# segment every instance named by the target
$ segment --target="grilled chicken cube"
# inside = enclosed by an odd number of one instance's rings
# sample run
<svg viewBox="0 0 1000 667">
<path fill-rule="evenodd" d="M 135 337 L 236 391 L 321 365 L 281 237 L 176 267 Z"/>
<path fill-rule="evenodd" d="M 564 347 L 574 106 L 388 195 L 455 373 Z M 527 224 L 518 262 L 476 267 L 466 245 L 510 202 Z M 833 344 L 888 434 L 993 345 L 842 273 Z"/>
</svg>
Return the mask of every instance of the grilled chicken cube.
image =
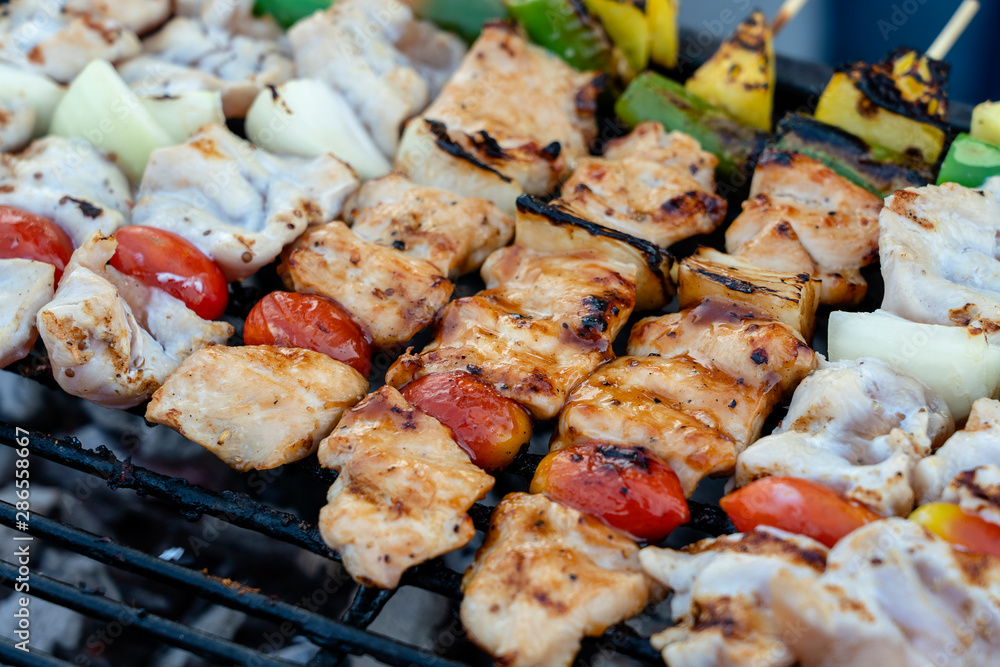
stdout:
<svg viewBox="0 0 1000 667">
<path fill-rule="evenodd" d="M 618 265 L 599 255 L 586 251 L 569 254 L 547 254 L 518 243 L 494 253 L 482 267 L 482 275 L 488 291 L 480 294 L 529 318 L 555 320 L 565 324 L 581 338 L 592 341 L 602 337 L 612 342 L 626 323 L 635 303 L 635 287 L 629 265 Z"/>
<path fill-rule="evenodd" d="M 140 53 L 140 42 L 135 33 L 114 19 L 100 13 L 81 11 L 73 6 L 74 2 L 52 2 L 48 0 L 15 0 L 0 7 L 0 60 L 10 63 L 22 69 L 46 75 L 61 83 L 70 83 L 92 60 L 101 59 L 114 63 Z"/>
<path fill-rule="evenodd" d="M 573 661 L 583 637 L 600 635 L 605 629 L 640 612 L 657 590 L 639 566 L 637 545 L 625 535 L 576 510 L 554 503 L 539 494 L 510 493 L 495 509 L 486 539 L 463 580 L 464 596 L 459 614 L 470 639 L 507 667 L 568 667 Z"/>
<path fill-rule="evenodd" d="M 628 349 L 629 355 L 670 357 L 686 355 L 703 365 L 716 368 L 736 378 L 740 386 L 760 386 L 767 394 L 770 405 L 760 407 L 767 411 L 785 395 L 789 394 L 815 367 L 816 361 L 813 352 L 794 328 L 744 306 L 707 299 L 699 304 L 675 314 L 647 318 L 637 323 L 631 333 Z"/>
<path fill-rule="evenodd" d="M 793 273 L 808 272 L 822 282 L 821 303 L 838 305 L 859 303 L 866 293 L 867 285 L 859 270 L 878 259 L 879 214 L 883 202 L 870 192 L 840 176 L 817 160 L 796 152 L 769 148 L 760 158 L 753 178 L 749 200 L 745 203 L 743 212 L 726 231 L 726 252 L 766 269 Z M 781 235 L 790 246 L 801 245 L 816 268 L 803 265 L 804 255 L 790 252 L 771 243 L 757 243 L 761 236 L 772 239 Z"/>
<path fill-rule="evenodd" d="M 736 486 L 743 486 L 754 480 L 772 475 L 800 477 L 824 484 L 885 516 L 907 515 L 914 506 L 913 469 L 915 464 L 946 440 L 955 428 L 944 399 L 918 381 L 875 359 L 823 364 L 797 388 L 787 414 L 773 434 L 759 440 L 740 455 L 736 467 Z"/>
<path fill-rule="evenodd" d="M 206 127 L 184 144 L 154 151 L 145 172 L 132 222 L 172 231 L 187 239 L 219 264 L 229 281 L 244 279 L 275 259 L 286 245 L 300 236 L 310 224 L 327 222 L 340 214 L 347 197 L 355 191 L 359 183 L 356 175 L 350 167 L 329 155 L 311 160 L 272 155 L 239 138 L 219 124 Z"/>
<path fill-rule="evenodd" d="M 676 291 L 670 277 L 673 260 L 670 255 L 651 243 L 627 234 L 594 224 L 567 211 L 557 199 L 549 206 L 533 198 L 524 196 L 518 200 L 515 238 L 517 243 L 550 254 L 589 254 L 601 258 L 618 273 L 632 281 L 636 292 L 636 308 L 640 310 L 655 310 L 667 304 Z"/>
<path fill-rule="evenodd" d="M 744 260 L 707 248 L 701 248 L 678 265 L 678 295 L 680 308 L 687 308 L 697 304 L 706 298 L 734 304 L 736 308 L 747 307 L 769 316 L 794 328 L 807 340 L 811 339 L 815 329 L 816 315 L 820 294 L 819 283 L 811 278 L 808 272 L 796 274 L 763 269 Z"/>
<path fill-rule="evenodd" d="M 377 346 L 387 348 L 406 341 L 434 319 L 437 312 L 448 302 L 454 287 L 431 262 L 411 257 L 398 250 L 362 240 L 342 222 L 336 221 L 311 229 L 291 246 L 279 270 L 288 286 L 296 292 L 316 293 L 331 298 L 341 305 L 370 336 Z"/>
<path fill-rule="evenodd" d="M 114 238 L 96 234 L 74 252 L 52 300 L 37 313 L 37 327 L 47 350 L 55 379 L 66 392 L 106 407 L 126 409 L 145 401 L 187 357 L 203 347 L 224 343 L 234 332 L 228 323 L 204 321 L 178 299 L 157 288 L 149 286 L 106 265 L 118 247 Z"/>
<path fill-rule="evenodd" d="M 828 553 L 826 570 L 821 574 L 800 571 L 783 573 L 771 581 L 771 602 L 778 627 L 790 629 L 783 639 L 801 667 L 828 667 L 852 665 L 882 665 L 888 667 L 929 667 L 940 664 L 972 667 L 995 664 L 1000 644 L 1000 559 L 966 553 L 937 538 L 916 523 L 898 518 L 871 523 L 846 536 Z"/>
<path fill-rule="evenodd" d="M 953 435 L 932 455 L 921 460 L 915 466 L 913 478 L 918 506 L 942 499 L 950 483 L 960 474 L 985 465 L 1000 466 L 1000 401 L 981 397 L 973 405 L 971 413 L 964 428 Z"/>
<path fill-rule="evenodd" d="M 155 393 L 147 408 L 146 419 L 170 427 L 210 451 L 237 471 L 266 470 L 305 458 L 316 451 L 322 439 L 331 433 L 345 411 L 363 398 L 368 388 L 368 382 L 354 369 L 323 354 L 307 349 L 266 346 L 214 347 L 205 348 L 188 357 Z"/>
<path fill-rule="evenodd" d="M 886 289 L 882 309 L 913 321 L 946 325 L 971 326 L 982 329 L 993 339 L 1000 328 L 1000 279 L 996 270 L 996 239 L 1000 231 L 1000 178 L 992 178 L 982 190 L 973 190 L 953 183 L 898 191 L 887 200 L 880 218 L 881 231 L 879 243 Z"/>
<path fill-rule="evenodd" d="M 329 490 L 326 506 L 320 511 L 320 531 L 325 542 L 340 554 L 350 575 L 363 585 L 395 589 L 407 568 L 466 545 L 475 533 L 468 509 L 491 489 L 495 480 L 472 463 L 467 453 L 457 444 L 451 431 L 440 422 L 410 405 L 397 390 L 384 386 L 348 412 L 336 430 L 319 445 L 320 464 L 339 471 L 339 477 Z"/>
<path fill-rule="evenodd" d="M 354 233 L 364 240 L 400 250 L 410 256 L 428 261 L 437 267 L 440 274 L 453 279 L 478 269 L 489 254 L 507 244 L 513 235 L 514 221 L 498 209 L 493 203 L 481 198 L 465 198 L 441 189 L 418 186 L 399 174 L 391 175 L 368 182 L 348 201 L 346 217 Z"/>
<path fill-rule="evenodd" d="M 127 223 L 132 206 L 131 188 L 126 177 L 117 166 L 84 140 L 50 136 L 33 142 L 24 152 L 14 155 L 0 155 L 0 204 L 21 209 L 52 220 L 68 233 L 75 246 L 80 246 L 96 232 L 111 234 Z"/>
<path fill-rule="evenodd" d="M 550 449 L 557 451 L 585 442 L 601 441 L 644 447 L 671 466 L 678 477 L 685 495 L 690 496 L 705 476 L 730 474 L 736 461 L 738 442 L 719 425 L 719 411 L 725 410 L 730 398 L 720 396 L 739 390 L 734 381 L 721 374 L 710 376 L 710 370 L 687 358 L 665 360 L 654 357 L 623 357 L 603 365 L 572 391 L 560 415 Z M 694 408 L 689 402 L 685 382 L 697 381 L 707 392 Z"/>
<path fill-rule="evenodd" d="M 660 123 L 643 123 L 630 135 L 611 143 L 602 158 L 585 158 L 579 161 L 574 172 L 562 188 L 561 200 L 580 217 L 643 239 L 664 248 L 691 236 L 710 233 L 722 222 L 726 211 L 726 201 L 714 193 L 714 178 L 710 175 L 716 158 L 702 149 L 696 140 L 678 132 L 667 134 Z"/>
<path fill-rule="evenodd" d="M 409 6 L 395 0 L 340 0 L 324 12 L 317 12 L 295 24 L 288 33 L 299 77 L 322 80 L 347 99 L 383 153 L 390 158 L 395 154 L 404 122 L 422 111 L 440 92 L 465 55 L 465 46 L 459 38 L 415 17 Z"/>
<path fill-rule="evenodd" d="M 589 441 L 603 441 L 644 447 L 671 465 L 686 495 L 690 495 L 705 476 L 730 473 L 738 453 L 758 437 L 765 419 L 785 393 L 814 368 L 813 353 L 791 327 L 742 309 L 708 301 L 698 306 L 673 315 L 643 320 L 634 327 L 629 346 L 630 357 L 619 358 L 600 368 L 572 392 L 562 412 L 551 444 L 554 451 Z"/>
<path fill-rule="evenodd" d="M 23 259 L 1 259 L 0 264 L 0 369 L 28 355 L 37 338 L 38 332 L 35 324 L 37 312 L 53 298 L 55 267 L 47 263 Z"/>
<path fill-rule="evenodd" d="M 703 540 L 678 551 L 649 547 L 639 552 L 640 561 L 646 572 L 673 592 L 670 607 L 675 626 L 651 637 L 653 646 L 662 652 L 664 662 L 673 667 L 742 667 L 748 665 L 791 667 L 796 662 L 794 653 L 786 645 L 787 627 L 775 617 L 770 602 L 774 589 L 787 577 L 796 573 L 815 576 L 823 571 L 827 557 L 827 548 L 814 540 L 765 527 L 748 533 Z"/>
<path fill-rule="evenodd" d="M 654 162 L 687 174 L 706 192 L 714 192 L 716 188 L 715 171 L 718 161 L 715 155 L 702 149 L 698 141 L 690 135 L 676 131 L 667 132 L 661 122 L 649 121 L 638 124 L 627 136 L 610 140 L 605 146 L 603 154 L 607 160 L 622 160 L 633 158 Z"/>
<path fill-rule="evenodd" d="M 495 253 L 483 268 L 486 283 L 498 285 L 474 296 L 461 298 L 448 304 L 437 323 L 435 340 L 418 355 L 405 354 L 387 371 L 387 383 L 399 387 L 430 373 L 452 370 L 467 370 L 528 409 L 538 419 L 549 419 L 557 415 L 572 387 L 612 356 L 611 341 L 624 325 L 635 304 L 635 289 L 629 264 L 619 264 L 596 257 L 590 252 L 545 255 L 518 244 Z"/>
<path fill-rule="evenodd" d="M 69 0 L 64 3 L 67 10 L 91 15 L 95 14 L 110 18 L 130 30 L 141 35 L 161 25 L 170 15 L 172 9 L 170 0 Z"/>
<path fill-rule="evenodd" d="M 243 118 L 256 96 L 264 87 L 285 82 L 295 74 L 294 66 L 280 32 L 272 21 L 261 21 L 250 17 L 252 2 L 245 0 L 217 0 L 205 3 L 197 14 L 176 16 L 154 34 L 143 41 L 143 53 L 121 64 L 119 70 L 123 78 L 138 95 L 147 97 L 174 96 L 193 91 L 216 91 L 222 93 L 224 114 L 230 118 Z"/>
<path fill-rule="evenodd" d="M 457 71 L 431 106 L 407 124 L 396 158 L 396 168 L 418 184 L 440 187 L 465 196 L 479 196 L 493 201 L 507 214 L 514 215 L 516 197 L 523 192 L 535 195 L 547 194 L 568 175 L 577 160 L 587 155 L 590 143 L 597 135 L 595 112 L 601 78 L 594 73 L 578 72 L 554 55 L 525 41 L 512 24 L 492 23 L 487 24 Z"/>
<path fill-rule="evenodd" d="M 602 366 L 572 392 L 562 412 L 552 444 L 553 451 L 595 440 L 644 447 L 669 464 L 678 476 L 685 494 L 690 495 L 704 476 L 731 473 L 738 453 L 759 434 L 764 420 L 776 401 L 765 384 L 754 386 L 709 365 L 704 365 L 686 355 L 671 358 L 623 356 Z"/>
</svg>

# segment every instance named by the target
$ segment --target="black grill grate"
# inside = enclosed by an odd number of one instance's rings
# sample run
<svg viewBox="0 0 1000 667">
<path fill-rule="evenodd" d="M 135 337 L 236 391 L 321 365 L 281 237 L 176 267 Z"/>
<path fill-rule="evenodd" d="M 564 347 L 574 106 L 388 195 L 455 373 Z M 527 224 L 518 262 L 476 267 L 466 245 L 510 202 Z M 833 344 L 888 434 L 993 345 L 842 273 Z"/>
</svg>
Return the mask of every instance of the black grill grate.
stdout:
<svg viewBox="0 0 1000 667">
<path fill-rule="evenodd" d="M 393 596 L 394 592 L 359 588 L 350 607 L 336 620 L 266 596 L 255 590 L 153 556 L 55 520 L 33 514 L 28 534 L 48 543 L 131 573 L 187 590 L 208 601 L 276 623 L 291 623 L 298 633 L 322 649 L 311 665 L 339 665 L 347 654 L 368 655 L 384 663 L 404 667 L 457 667 L 459 663 L 383 635 L 366 630 Z M 191 484 L 182 479 L 168 477 L 121 460 L 103 446 L 95 450 L 85 450 L 75 438 L 59 439 L 31 432 L 31 454 L 103 479 L 111 489 L 129 489 L 167 502 L 188 520 L 205 514 L 332 559 L 339 559 L 322 541 L 316 525 L 236 492 L 214 492 Z M 97 591 L 32 574 L 32 594 L 89 616 L 105 620 L 128 618 L 128 630 L 154 637 L 162 642 L 222 664 L 273 665 L 293 664 L 107 598 Z M 402 583 L 453 599 L 459 599 L 461 575 L 437 560 L 410 569 Z M 621 625 L 596 640 L 603 649 L 641 660 L 659 660 L 647 638 L 637 636 L 631 629 Z M 728 520 L 716 507 L 693 503 L 691 528 L 716 535 L 731 530 Z M 70 664 L 48 656 L 16 650 L 9 641 L 0 643 L 0 658 L 12 665 Z M 0 560 L 0 584 L 12 588 L 17 567 Z M 0 524 L 14 528 L 16 509 L 8 503 L 0 502 Z M 471 511 L 478 529 L 485 529 L 491 508 L 477 504 Z M 0 421 L 0 444 L 16 447 L 15 428 Z M 331 483 L 336 475 L 313 463 L 295 464 Z M 538 457 L 527 457 L 514 469 L 527 477 L 533 470 Z"/>
</svg>

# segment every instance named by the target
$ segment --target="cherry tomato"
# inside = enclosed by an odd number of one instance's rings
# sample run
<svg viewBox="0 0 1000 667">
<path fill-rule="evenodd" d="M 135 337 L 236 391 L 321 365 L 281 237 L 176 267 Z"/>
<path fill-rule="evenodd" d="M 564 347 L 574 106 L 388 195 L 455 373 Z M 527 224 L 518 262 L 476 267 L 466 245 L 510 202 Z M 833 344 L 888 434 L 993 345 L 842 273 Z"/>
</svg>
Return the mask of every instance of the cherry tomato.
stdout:
<svg viewBox="0 0 1000 667">
<path fill-rule="evenodd" d="M 215 262 L 187 240 L 172 232 L 150 227 L 131 225 L 120 229 L 114 234 L 119 246 L 109 264 L 125 274 L 133 277 L 150 286 L 159 288 L 182 301 L 201 318 L 208 320 L 218 319 L 224 312 L 228 301 L 228 285 L 222 270 Z"/>
<path fill-rule="evenodd" d="M 721 498 L 720 505 L 740 532 L 748 532 L 758 526 L 766 525 L 812 538 L 832 548 L 841 538 L 868 523 L 882 519 L 880 515 L 857 503 L 848 500 L 828 487 L 805 479 L 785 477 L 768 477 L 756 481 Z"/>
<path fill-rule="evenodd" d="M 246 319 L 244 331 L 244 340 L 247 345 L 271 345 L 304 348 L 323 353 L 354 368 L 366 377 L 370 370 L 370 343 L 365 333 L 340 306 L 325 298 L 314 295 L 284 292 L 273 292 L 262 299 L 254 306 Z"/>
<path fill-rule="evenodd" d="M 668 465 L 650 454 L 643 447 L 626 447 L 597 442 L 579 444 L 548 454 L 537 467 L 530 489 L 533 493 L 543 493 L 551 500 L 574 508 L 591 515 L 639 540 L 660 541 L 690 518 L 689 509 L 677 476 Z"/>
<path fill-rule="evenodd" d="M 486 470 L 500 470 L 507 466 L 531 437 L 531 420 L 526 411 L 516 402 L 503 396 L 493 387 L 477 380 L 474 376 L 463 371 L 452 371 L 428 375 L 406 386 L 402 393 L 409 402 L 424 412 L 434 417 L 451 429 L 457 441 L 470 456 L 475 464 Z"/>
<path fill-rule="evenodd" d="M 966 513 L 957 505 L 945 503 L 931 503 L 920 507 L 911 514 L 909 519 L 918 523 L 944 539 L 970 552 L 995 556 L 1000 556 L 1000 527 L 977 516 Z"/>
<path fill-rule="evenodd" d="M 55 283 L 58 283 L 74 249 L 70 238 L 63 229 L 49 219 L 10 206 L 0 206 L 0 259 L 19 258 L 51 263 L 55 268 Z"/>
</svg>

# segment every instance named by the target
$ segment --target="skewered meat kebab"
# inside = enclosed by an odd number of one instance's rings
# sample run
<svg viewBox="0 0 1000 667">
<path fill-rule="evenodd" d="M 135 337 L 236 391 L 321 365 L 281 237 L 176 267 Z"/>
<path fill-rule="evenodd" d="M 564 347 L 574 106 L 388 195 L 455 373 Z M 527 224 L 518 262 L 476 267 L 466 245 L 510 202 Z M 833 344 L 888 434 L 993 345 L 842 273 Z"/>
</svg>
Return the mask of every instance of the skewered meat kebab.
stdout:
<svg viewBox="0 0 1000 667">
<path fill-rule="evenodd" d="M 371 435 L 377 424 L 394 419 L 381 406 L 381 416 L 374 408 L 392 399 L 399 415 L 409 414 L 414 406 L 425 409 L 446 424 L 453 425 L 438 406 L 420 401 L 422 383 L 456 375 L 447 371 L 461 370 L 469 386 L 477 385 L 517 399 L 539 416 L 554 415 L 566 390 L 607 356 L 610 341 L 628 316 L 638 295 L 646 307 L 661 305 L 666 294 L 663 276 L 651 271 L 649 261 L 663 262 L 653 246 L 563 213 L 565 206 L 546 207 L 526 198 L 520 204 L 516 244 L 492 255 L 483 269 L 487 292 L 451 303 L 442 314 L 438 330 L 455 332 L 451 344 L 444 338 L 438 348 L 447 350 L 441 355 L 427 350 L 423 356 L 400 360 L 389 373 L 389 384 L 400 386 L 422 376 L 407 386 L 400 400 L 392 396 L 373 397 L 355 409 L 341 427 L 349 432 L 341 436 L 340 429 L 321 448 L 321 457 L 351 476 L 354 462 L 366 461 L 375 453 L 391 457 L 410 456 Z M 354 576 L 366 582 L 392 586 L 406 567 L 459 545 L 419 545 L 404 553 L 391 540 L 373 541 L 369 530 L 354 522 L 323 522 L 324 539 L 336 549 L 367 554 L 353 562 Z M 358 505 L 380 513 L 390 526 L 401 518 L 391 513 L 392 503 L 359 491 L 347 483 L 333 488 L 325 516 L 339 516 Z M 501 354 L 485 354 L 479 348 L 480 341 L 509 346 L 513 341 L 514 361 Z M 475 486 L 465 489 L 460 509 L 463 513 L 478 495 Z M 567 355 L 563 366 L 553 366 L 545 358 L 554 352 Z M 486 466 L 495 461 L 475 449 L 474 460 Z M 395 485 L 383 469 L 378 488 Z M 333 459 L 327 449 L 345 453 Z M 588 355 L 582 359 L 578 356 L 581 344 Z M 389 559 L 377 559 L 379 547 Z M 693 158 L 704 163 L 704 153 Z M 498 325 L 505 335 L 496 336 Z"/>
</svg>

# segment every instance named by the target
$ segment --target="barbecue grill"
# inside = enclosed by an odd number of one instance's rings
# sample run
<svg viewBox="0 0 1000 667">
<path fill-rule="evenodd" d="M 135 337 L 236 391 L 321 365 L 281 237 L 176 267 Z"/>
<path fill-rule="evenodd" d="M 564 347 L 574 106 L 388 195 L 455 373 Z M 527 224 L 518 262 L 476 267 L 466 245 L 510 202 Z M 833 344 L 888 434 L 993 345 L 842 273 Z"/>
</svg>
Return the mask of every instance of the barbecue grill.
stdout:
<svg viewBox="0 0 1000 667">
<path fill-rule="evenodd" d="M 32 513 L 26 533 L 35 542 L 77 554 L 138 577 L 149 585 L 166 585 L 213 604 L 235 610 L 279 628 L 283 637 L 301 636 L 321 648 L 308 665 L 329 666 L 345 664 L 349 656 L 368 656 L 387 665 L 456 667 L 469 663 L 449 656 L 443 643 L 438 650 L 423 648 L 368 629 L 398 592 L 358 588 L 346 609 L 336 619 L 257 591 L 254 581 L 239 583 L 179 564 L 63 522 Z M 340 559 L 323 543 L 313 516 L 296 516 L 243 492 L 218 492 L 133 464 L 130 458 L 121 459 L 107 448 L 87 449 L 75 438 L 56 439 L 42 432 L 28 431 L 31 460 L 43 459 L 90 476 L 121 494 L 130 490 L 141 496 L 162 501 L 177 518 L 192 521 L 204 515 L 335 561 Z M 33 570 L 30 595 L 94 619 L 121 624 L 123 641 L 152 639 L 165 646 L 179 648 L 212 663 L 263 666 L 299 664 L 273 655 L 273 647 L 263 644 L 254 648 L 108 597 L 101 588 L 89 588 L 86 582 L 60 581 Z M 830 68 L 779 57 L 776 118 L 788 110 L 811 109 L 830 76 Z M 589 663 L 596 654 L 624 656 L 640 662 L 659 663 L 661 659 L 647 638 L 623 623 L 595 639 L 586 640 L 577 664 Z M 443 557 L 410 569 L 403 580 L 403 587 L 416 587 L 449 601 L 454 612 L 460 599 L 461 573 L 445 564 Z M 717 506 L 692 502 L 690 531 L 681 531 L 689 540 L 732 531 L 732 525 Z M 0 637 L 0 662 L 17 666 L 70 665 L 74 664 L 34 650 L 29 653 L 16 649 L 14 641 Z M 321 468 L 314 459 L 286 466 L 276 486 L 307 478 L 319 486 L 332 484 L 337 474 Z M 542 456 L 523 453 L 505 473 L 525 486 Z M 22 375 L 53 383 L 43 360 L 36 355 L 17 366 Z M 0 584 L 14 589 L 19 567 L 10 561 L 10 549 L 0 555 Z M 14 449 L 25 432 L 0 421 L 0 444 Z M 479 533 L 486 529 L 492 507 L 477 503 L 469 512 Z M 0 524 L 17 529 L 16 506 L 0 500 Z M 958 103 L 952 105 L 952 123 L 967 128 L 972 110 Z M 475 665 L 489 662 L 485 654 L 470 650 Z M 697 36 L 693 31 L 684 31 L 682 44 Z M 686 62 L 681 69 L 693 69 L 698 63 Z M 878 297 L 878 286 L 873 284 L 872 299 Z M 462 635 L 461 625 L 456 622 L 455 633 Z M 820 351 L 825 337 L 817 336 Z"/>
</svg>

